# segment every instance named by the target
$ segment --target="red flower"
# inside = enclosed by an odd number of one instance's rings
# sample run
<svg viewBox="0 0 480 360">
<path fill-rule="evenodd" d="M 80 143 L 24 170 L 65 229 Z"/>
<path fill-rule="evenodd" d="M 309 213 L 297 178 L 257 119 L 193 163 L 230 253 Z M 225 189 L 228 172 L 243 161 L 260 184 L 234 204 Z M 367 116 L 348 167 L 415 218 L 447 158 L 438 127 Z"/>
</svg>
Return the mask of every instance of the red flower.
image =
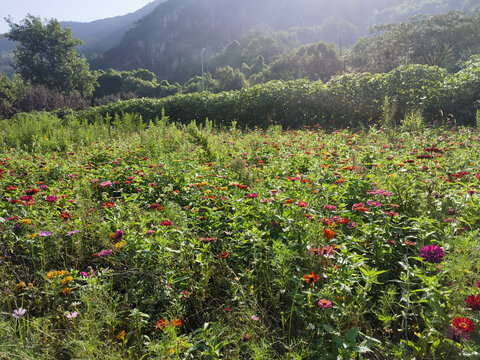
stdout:
<svg viewBox="0 0 480 360">
<path fill-rule="evenodd" d="M 313 272 L 310 274 L 308 274 L 303 277 L 305 278 L 303 278 L 306 283 L 310 283 L 310 282 L 314 283 L 318 281 L 320 278 L 321 277 Z"/>
<path fill-rule="evenodd" d="M 473 310 L 480 310 L 480 294 L 476 297 L 473 295 L 468 296 L 468 298 L 464 300 L 467 304 L 467 307 Z"/>
<path fill-rule="evenodd" d="M 157 331 L 163 328 L 166 324 L 167 323 L 165 319 L 162 318 L 162 319 L 158 321 L 155 325 L 155 330 Z"/>
<path fill-rule="evenodd" d="M 225 258 L 229 256 L 231 254 L 228 252 L 223 252 L 219 254 L 216 256 L 219 258 Z"/>
<path fill-rule="evenodd" d="M 363 203 L 357 203 L 359 204 L 354 204 L 352 208 L 353 211 L 357 211 L 362 212 L 364 213 L 369 211 L 368 210 L 364 205 Z"/>
<path fill-rule="evenodd" d="M 452 323 L 455 329 L 459 330 L 463 332 L 473 332 L 475 328 L 475 326 L 473 322 L 469 319 L 464 317 L 456 317 L 458 318 L 454 318 Z"/>
<path fill-rule="evenodd" d="M 173 223 L 171 221 L 165 220 L 161 222 L 161 225 L 164 226 L 169 227 L 173 225 Z"/>
<path fill-rule="evenodd" d="M 183 324 L 182 323 L 181 319 L 174 319 L 176 320 L 172 320 L 170 323 L 170 326 L 175 327 L 179 327 Z"/>
</svg>

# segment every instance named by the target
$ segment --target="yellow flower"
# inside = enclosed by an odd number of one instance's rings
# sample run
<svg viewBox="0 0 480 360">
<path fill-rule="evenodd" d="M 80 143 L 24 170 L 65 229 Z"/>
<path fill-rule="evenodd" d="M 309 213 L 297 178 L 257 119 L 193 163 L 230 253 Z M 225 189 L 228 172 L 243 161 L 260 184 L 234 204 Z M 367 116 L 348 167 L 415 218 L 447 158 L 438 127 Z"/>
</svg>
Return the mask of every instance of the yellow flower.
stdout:
<svg viewBox="0 0 480 360">
<path fill-rule="evenodd" d="M 48 272 L 46 276 L 47 276 L 48 279 L 51 279 L 57 275 L 57 271 L 52 271 Z"/>
<path fill-rule="evenodd" d="M 115 248 L 119 250 L 126 246 L 127 242 L 126 244 L 126 241 L 121 241 L 115 244 Z"/>
<path fill-rule="evenodd" d="M 169 352 L 172 356 L 175 352 L 175 349 L 174 348 L 170 348 L 169 351 Z"/>
<path fill-rule="evenodd" d="M 61 283 L 64 284 L 64 285 L 69 283 L 73 281 L 73 277 L 71 276 L 66 276 L 66 277 L 62 279 Z"/>
<path fill-rule="evenodd" d="M 69 275 L 69 272 L 66 270 L 61 270 L 57 272 L 58 277 L 59 276 L 62 276 Z"/>
<path fill-rule="evenodd" d="M 16 292 L 20 292 L 23 291 L 26 286 L 26 283 L 24 282 L 18 282 L 20 283 L 16 284 L 14 291 Z"/>
<path fill-rule="evenodd" d="M 124 330 L 123 330 L 116 335 L 116 339 L 120 341 L 123 341 L 126 335 L 126 331 Z"/>
<path fill-rule="evenodd" d="M 20 224 L 23 225 L 30 225 L 32 223 L 31 219 L 22 219 L 21 221 L 20 219 Z"/>
<path fill-rule="evenodd" d="M 36 233 L 31 233 L 33 234 L 29 234 L 28 237 L 31 239 L 35 239 L 36 238 L 38 234 Z"/>
<path fill-rule="evenodd" d="M 115 238 L 115 232 L 111 232 L 110 234 L 109 232 L 109 238 L 112 240 L 116 239 Z"/>
</svg>

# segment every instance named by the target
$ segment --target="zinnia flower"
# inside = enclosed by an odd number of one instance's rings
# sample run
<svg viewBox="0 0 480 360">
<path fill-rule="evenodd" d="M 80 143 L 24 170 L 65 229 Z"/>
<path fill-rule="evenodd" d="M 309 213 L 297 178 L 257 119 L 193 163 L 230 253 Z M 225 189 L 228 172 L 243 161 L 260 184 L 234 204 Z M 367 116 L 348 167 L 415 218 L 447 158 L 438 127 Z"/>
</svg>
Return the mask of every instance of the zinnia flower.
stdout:
<svg viewBox="0 0 480 360">
<path fill-rule="evenodd" d="M 318 306 L 321 308 L 330 308 L 332 306 L 332 302 L 326 299 L 322 299 L 318 301 Z"/>
<path fill-rule="evenodd" d="M 465 299 L 466 304 L 467 302 L 467 307 L 473 310 L 480 310 L 480 294 L 476 297 L 473 295 L 469 295 L 467 299 Z"/>
<path fill-rule="evenodd" d="M 321 277 L 313 272 L 310 274 L 308 274 L 303 277 L 305 278 L 303 278 L 306 283 L 310 283 L 310 282 L 314 283 L 318 281 L 320 278 Z"/>
<path fill-rule="evenodd" d="M 439 247 L 435 245 L 428 245 L 423 247 L 420 251 L 419 256 L 423 258 L 425 262 L 434 263 L 440 263 L 442 260 L 444 255 L 444 251 Z"/>
<path fill-rule="evenodd" d="M 475 326 L 473 322 L 469 319 L 464 317 L 456 317 L 458 318 L 454 318 L 452 323 L 455 329 L 459 330 L 463 332 L 473 332 L 475 328 Z"/>
<path fill-rule="evenodd" d="M 328 239 L 332 239 L 334 238 L 336 233 L 332 230 L 328 228 L 325 228 L 323 232 L 323 236 Z"/>
</svg>

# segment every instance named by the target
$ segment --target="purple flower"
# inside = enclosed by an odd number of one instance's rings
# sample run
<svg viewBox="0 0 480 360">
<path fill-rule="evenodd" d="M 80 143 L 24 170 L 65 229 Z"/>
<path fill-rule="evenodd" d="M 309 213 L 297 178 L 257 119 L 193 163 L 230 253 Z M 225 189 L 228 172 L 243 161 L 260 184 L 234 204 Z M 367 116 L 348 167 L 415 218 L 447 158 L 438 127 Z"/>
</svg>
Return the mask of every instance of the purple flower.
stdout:
<svg viewBox="0 0 480 360">
<path fill-rule="evenodd" d="M 434 263 L 440 263 L 442 260 L 444 255 L 444 251 L 439 247 L 435 245 L 428 245 L 423 247 L 420 251 L 419 256 L 423 258 L 425 262 Z"/>
<path fill-rule="evenodd" d="M 447 330 L 445 338 L 461 343 L 462 338 L 468 341 L 470 338 L 469 334 L 462 331 L 454 327 L 449 327 Z"/>
<path fill-rule="evenodd" d="M 73 231 L 68 231 L 66 235 L 69 236 L 71 236 L 79 232 L 79 230 L 75 230 Z"/>
<path fill-rule="evenodd" d="M 25 314 L 27 310 L 23 308 L 18 308 L 13 311 L 12 316 L 16 319 L 22 318 Z"/>
<path fill-rule="evenodd" d="M 105 257 L 110 255 L 114 252 L 113 251 L 112 249 L 105 249 L 107 250 L 103 250 L 97 254 L 96 255 L 96 256 L 101 257 Z"/>
<path fill-rule="evenodd" d="M 352 229 L 356 228 L 358 225 L 358 223 L 356 222 L 352 222 L 348 224 L 347 227 L 347 228 Z"/>
<path fill-rule="evenodd" d="M 260 320 L 259 319 L 259 317 L 254 315 L 252 317 L 251 315 L 251 320 L 256 321 Z"/>
<path fill-rule="evenodd" d="M 76 311 L 72 311 L 74 312 L 68 313 L 65 315 L 67 319 L 73 319 L 77 317 L 78 316 L 78 312 Z"/>
<path fill-rule="evenodd" d="M 42 237 L 47 237 L 52 235 L 52 233 L 48 231 L 41 231 L 37 234 Z"/>
<path fill-rule="evenodd" d="M 114 240 L 119 240 L 123 237 L 124 233 L 125 232 L 121 230 L 117 230 L 115 233 L 114 238 Z"/>
</svg>

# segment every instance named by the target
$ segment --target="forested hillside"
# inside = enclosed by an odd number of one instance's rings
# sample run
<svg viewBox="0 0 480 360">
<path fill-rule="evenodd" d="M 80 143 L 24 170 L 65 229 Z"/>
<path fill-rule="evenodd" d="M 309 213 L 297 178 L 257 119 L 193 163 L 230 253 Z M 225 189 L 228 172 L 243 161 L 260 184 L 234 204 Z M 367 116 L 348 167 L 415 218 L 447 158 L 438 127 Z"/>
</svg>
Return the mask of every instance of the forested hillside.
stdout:
<svg viewBox="0 0 480 360">
<path fill-rule="evenodd" d="M 169 80 L 185 81 L 193 75 L 192 66 L 200 61 L 201 49 L 206 48 L 205 59 L 212 57 L 232 40 L 240 40 L 248 31 L 260 24 L 269 26 L 272 30 L 288 30 L 291 37 L 301 44 L 325 41 L 344 46 L 352 45 L 360 36 L 368 34 L 368 26 L 405 20 L 416 14 L 429 14 L 455 10 L 460 10 L 471 13 L 479 9 L 480 5 L 473 1 L 443 0 L 436 1 L 374 0 L 339 1 L 335 2 L 300 0 L 286 0 L 282 1 L 266 0 L 261 2 L 250 0 L 240 2 L 231 0 L 171 0 L 159 5 L 152 13 L 142 19 L 126 33 L 121 43 L 105 53 L 103 60 L 95 63 L 97 67 L 127 70 L 138 68 L 146 68 Z"/>
</svg>

